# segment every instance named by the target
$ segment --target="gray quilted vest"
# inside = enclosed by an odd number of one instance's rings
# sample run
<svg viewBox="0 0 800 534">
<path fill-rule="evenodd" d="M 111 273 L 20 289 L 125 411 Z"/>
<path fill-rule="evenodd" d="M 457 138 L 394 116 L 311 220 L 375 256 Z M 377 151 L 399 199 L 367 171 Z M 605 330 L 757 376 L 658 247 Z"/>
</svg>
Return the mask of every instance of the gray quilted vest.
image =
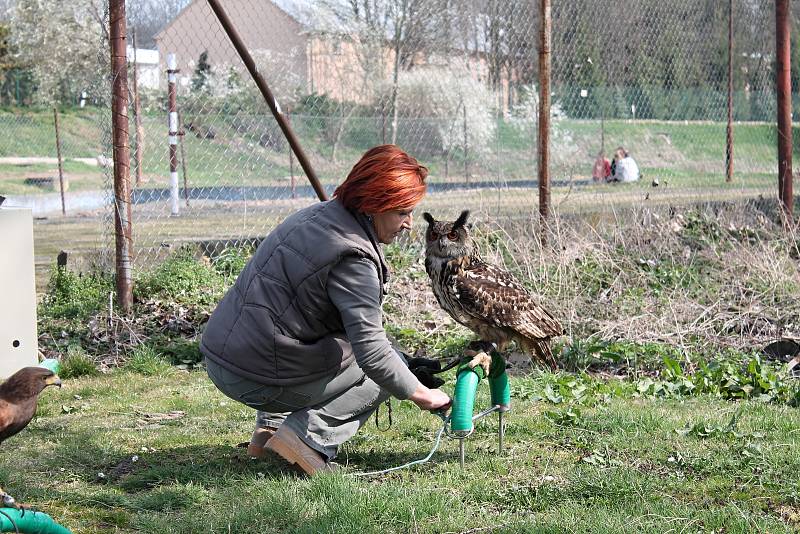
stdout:
<svg viewBox="0 0 800 534">
<path fill-rule="evenodd" d="M 273 385 L 291 385 L 315 380 L 350 364 L 354 357 L 351 346 L 346 337 L 339 312 L 329 300 L 326 287 L 329 272 L 341 259 L 353 256 L 367 258 L 376 263 L 382 289 L 388 278 L 388 269 L 371 225 L 363 215 L 350 212 L 336 199 L 305 208 L 288 217 L 267 236 L 212 314 L 203 333 L 200 348 L 205 357 L 239 375 L 261 383 Z"/>
</svg>

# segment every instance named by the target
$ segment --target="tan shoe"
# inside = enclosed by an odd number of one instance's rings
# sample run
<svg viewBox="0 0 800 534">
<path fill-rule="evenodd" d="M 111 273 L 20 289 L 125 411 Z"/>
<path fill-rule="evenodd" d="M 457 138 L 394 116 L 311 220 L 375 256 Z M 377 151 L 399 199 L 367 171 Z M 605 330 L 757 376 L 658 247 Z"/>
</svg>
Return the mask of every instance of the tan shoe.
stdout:
<svg viewBox="0 0 800 534">
<path fill-rule="evenodd" d="M 250 458 L 262 458 L 267 454 L 266 443 L 275 433 L 277 429 L 269 428 L 265 428 L 257 427 L 254 431 L 250 441 L 247 447 L 247 453 Z"/>
<path fill-rule="evenodd" d="M 290 429 L 283 424 L 275 433 L 266 444 L 265 448 L 273 451 L 279 455 L 289 463 L 299 466 L 306 474 L 313 475 L 318 472 L 334 471 L 334 465 L 326 461 L 321 454 L 307 445 Z"/>
</svg>

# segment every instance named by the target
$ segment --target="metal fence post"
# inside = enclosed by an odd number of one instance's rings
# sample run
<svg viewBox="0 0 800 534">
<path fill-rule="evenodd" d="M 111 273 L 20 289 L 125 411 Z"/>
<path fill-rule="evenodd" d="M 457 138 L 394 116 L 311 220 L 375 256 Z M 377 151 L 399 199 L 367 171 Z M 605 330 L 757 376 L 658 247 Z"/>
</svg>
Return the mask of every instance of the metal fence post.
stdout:
<svg viewBox="0 0 800 534">
<path fill-rule="evenodd" d="M 779 196 L 786 223 L 791 225 L 793 213 L 792 129 L 791 74 L 790 13 L 790 0 L 776 0 L 776 50 L 777 68 L 776 79 L 777 101 L 778 145 L 778 174 Z"/>
<path fill-rule="evenodd" d="M 292 200 L 296 198 L 296 185 L 294 171 L 294 165 L 292 148 L 289 146 L 289 162 L 290 178 L 291 196 Z M 291 125 L 291 110 L 287 110 L 286 117 L 287 124 Z"/>
<path fill-rule="evenodd" d="M 169 151 L 170 189 L 171 215 L 175 216 L 179 215 L 179 187 L 177 167 L 177 149 L 179 125 L 177 110 L 176 83 L 177 64 L 175 54 L 171 53 L 167 55 L 168 95 L 169 129 L 168 135 Z"/>
<path fill-rule="evenodd" d="M 728 68 L 727 72 L 728 80 L 727 111 L 726 150 L 726 182 L 732 182 L 733 178 L 733 0 L 729 0 L 728 13 Z"/>
<path fill-rule="evenodd" d="M 466 104 L 464 101 L 463 108 L 463 112 L 464 154 L 464 166 L 465 180 L 468 184 L 470 180 L 469 175 L 469 163 L 468 140 L 467 111 Z"/>
<path fill-rule="evenodd" d="M 60 137 L 59 118 L 58 112 L 56 107 L 53 108 L 54 118 L 54 123 L 56 142 L 57 156 L 59 179 L 61 201 L 62 211 L 62 215 L 66 215 L 65 206 L 65 184 L 64 179 Z"/>
<path fill-rule="evenodd" d="M 131 226 L 130 172 L 130 156 L 128 132 L 128 101 L 125 0 L 109 0 L 112 83 L 112 119 L 113 141 L 114 181 L 115 200 L 114 204 L 116 257 L 116 278 L 117 300 L 125 313 L 131 310 L 132 301 L 131 256 L 132 249 Z"/>
<path fill-rule="evenodd" d="M 188 179 L 185 146 L 185 132 L 182 119 L 182 114 L 178 110 L 178 125 L 179 129 L 178 133 L 180 146 L 180 156 L 183 178 L 184 194 L 185 202 L 187 209 L 190 205 L 190 194 L 188 184 Z"/>
<path fill-rule="evenodd" d="M 547 239 L 547 231 L 550 214 L 550 190 L 549 157 L 550 111 L 550 59 L 552 24 L 551 19 L 551 0 L 540 0 L 540 22 L 539 73 L 540 91 L 538 125 L 538 178 L 539 208 L 541 227 L 541 240 L 544 245 Z"/>
<path fill-rule="evenodd" d="M 135 29 L 132 32 L 133 58 L 133 83 L 132 90 L 134 101 L 134 113 L 136 132 L 136 141 L 134 157 L 136 164 L 136 173 L 135 184 L 137 188 L 142 184 L 142 160 L 144 141 L 144 135 L 141 114 L 141 105 L 138 87 L 138 74 L 137 51 L 136 34 Z"/>
<path fill-rule="evenodd" d="M 256 66 L 255 62 L 243 42 L 240 35 L 236 31 L 231 21 L 218 0 L 208 0 L 209 5 L 219 21 L 245 65 L 248 71 L 252 77 L 298 159 L 319 199 L 324 201 L 328 199 L 327 194 L 318 179 L 307 156 L 300 146 L 299 141 L 277 106 L 277 102 L 263 77 Z"/>
</svg>

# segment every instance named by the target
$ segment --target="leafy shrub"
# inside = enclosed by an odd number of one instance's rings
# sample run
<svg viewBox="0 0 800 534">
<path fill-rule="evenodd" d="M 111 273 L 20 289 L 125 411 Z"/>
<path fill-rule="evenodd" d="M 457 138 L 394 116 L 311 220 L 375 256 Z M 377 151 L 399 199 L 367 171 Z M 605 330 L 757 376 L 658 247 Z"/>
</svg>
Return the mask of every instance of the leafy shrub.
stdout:
<svg viewBox="0 0 800 534">
<path fill-rule="evenodd" d="M 85 317 L 101 309 L 107 300 L 109 293 L 114 291 L 114 284 L 111 276 L 103 273 L 93 273 L 85 275 L 81 273 L 75 273 L 64 268 L 59 268 L 54 266 L 51 271 L 47 289 L 39 307 L 39 315 L 45 317 L 55 317 L 70 318 Z"/>
<path fill-rule="evenodd" d="M 216 303 L 222 295 L 225 289 L 225 279 L 212 267 L 208 261 L 203 262 L 195 258 L 193 250 L 189 248 L 183 248 L 168 258 L 160 265 L 153 270 L 144 274 L 134 287 L 138 297 L 142 299 L 146 298 L 170 300 L 183 304 L 196 304 L 207 305 Z"/>
<path fill-rule="evenodd" d="M 225 249 L 217 256 L 212 260 L 212 264 L 216 271 L 222 275 L 229 278 L 235 278 L 241 272 L 254 251 L 252 247 L 248 246 L 242 247 L 230 247 Z"/>
<path fill-rule="evenodd" d="M 62 360 L 58 374 L 63 379 L 77 378 L 83 376 L 97 376 L 99 372 L 95 364 L 82 348 L 80 345 L 73 344 L 68 347 L 67 352 Z"/>
<path fill-rule="evenodd" d="M 668 345 L 657 343 L 638 343 L 626 341 L 605 341 L 589 338 L 585 340 L 574 339 L 571 344 L 564 346 L 560 352 L 559 361 L 566 370 L 577 371 L 612 366 L 629 369 L 636 373 L 639 369 L 652 370 L 659 368 L 665 359 L 673 360 L 681 357 L 678 350 Z"/>
</svg>

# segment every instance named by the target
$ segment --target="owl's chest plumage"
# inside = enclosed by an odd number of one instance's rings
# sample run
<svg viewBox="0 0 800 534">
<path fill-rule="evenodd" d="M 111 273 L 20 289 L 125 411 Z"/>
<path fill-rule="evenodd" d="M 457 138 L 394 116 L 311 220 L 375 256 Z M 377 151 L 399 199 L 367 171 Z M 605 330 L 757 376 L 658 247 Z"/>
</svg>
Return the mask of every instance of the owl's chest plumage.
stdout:
<svg viewBox="0 0 800 534">
<path fill-rule="evenodd" d="M 430 258 L 426 259 L 426 269 L 431 280 L 433 293 L 441 307 L 450 314 L 453 319 L 469 328 L 474 329 L 485 322 L 466 311 L 462 303 L 462 296 L 459 281 L 459 277 L 463 278 L 471 260 L 467 255 L 459 258 L 452 259 Z"/>
</svg>

